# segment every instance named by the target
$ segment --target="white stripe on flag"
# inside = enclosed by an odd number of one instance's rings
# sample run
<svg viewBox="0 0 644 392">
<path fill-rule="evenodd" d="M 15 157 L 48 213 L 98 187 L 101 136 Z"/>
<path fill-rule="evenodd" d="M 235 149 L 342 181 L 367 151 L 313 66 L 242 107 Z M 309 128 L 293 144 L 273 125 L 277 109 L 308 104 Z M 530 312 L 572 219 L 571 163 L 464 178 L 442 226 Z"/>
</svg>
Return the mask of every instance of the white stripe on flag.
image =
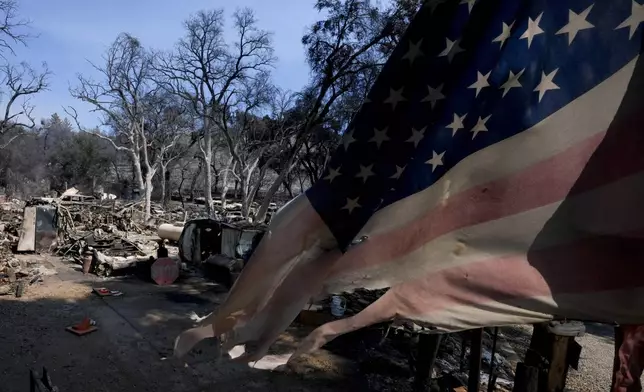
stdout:
<svg viewBox="0 0 644 392">
<path fill-rule="evenodd" d="M 535 250 L 570 242 L 598 234 L 627 236 L 644 227 L 644 208 L 637 207 L 644 198 L 644 173 L 640 173 L 570 198 L 566 202 L 570 214 L 567 221 L 560 221 L 557 227 L 549 228 L 548 237 L 535 244 L 535 240 L 546 223 L 560 206 L 559 202 L 454 231 L 436 238 L 400 258 L 376 264 L 371 263 L 380 252 L 366 252 L 364 248 L 387 241 L 386 236 L 381 240 L 362 243 L 362 256 L 365 260 L 356 258 L 359 248 L 347 253 L 337 263 L 336 275 L 324 284 L 328 292 L 348 291 L 361 287 L 373 289 L 387 287 L 434 272 L 492 258 L 527 254 L 529 249 Z"/>
<path fill-rule="evenodd" d="M 607 130 L 619 107 L 635 68 L 638 56 L 613 75 L 565 107 L 548 117 L 532 128 L 471 155 L 461 161 L 432 186 L 386 207 L 375 214 L 356 237 L 371 236 L 389 231 L 394 228 L 404 226 L 440 203 L 446 202 L 451 196 L 471 188 L 515 173 L 559 153 L 596 134 Z"/>
</svg>

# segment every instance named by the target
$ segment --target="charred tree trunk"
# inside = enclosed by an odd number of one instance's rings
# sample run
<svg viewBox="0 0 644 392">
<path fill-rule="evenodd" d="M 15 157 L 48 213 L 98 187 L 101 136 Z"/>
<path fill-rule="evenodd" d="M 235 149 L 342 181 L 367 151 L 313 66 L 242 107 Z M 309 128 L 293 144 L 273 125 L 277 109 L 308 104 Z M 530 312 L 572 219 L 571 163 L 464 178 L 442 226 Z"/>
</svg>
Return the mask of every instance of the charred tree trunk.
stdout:
<svg viewBox="0 0 644 392">
<path fill-rule="evenodd" d="M 146 172 L 145 178 L 144 197 L 144 201 L 145 205 L 144 210 L 145 222 L 147 224 L 151 217 L 151 199 L 153 187 L 152 180 L 154 176 L 154 170 L 150 170 Z"/>
<path fill-rule="evenodd" d="M 294 196 L 292 190 L 292 182 L 285 179 L 282 183 L 285 189 L 289 195 L 289 199 L 290 197 L 292 199 Z"/>
<path fill-rule="evenodd" d="M 161 205 L 166 206 L 169 199 L 169 189 L 168 184 L 170 180 L 170 170 L 168 170 L 167 164 L 162 164 L 161 167 L 162 174 L 161 179 Z"/>
<path fill-rule="evenodd" d="M 223 182 L 222 186 L 221 199 L 221 207 L 226 208 L 227 196 L 229 188 L 229 178 L 231 171 L 235 170 L 236 165 L 233 161 L 232 156 L 228 161 L 225 168 L 222 180 Z"/>
<path fill-rule="evenodd" d="M 200 160 L 197 170 L 193 177 L 191 181 L 190 190 L 190 195 L 191 201 L 193 201 L 194 203 L 195 197 L 195 189 L 197 182 L 200 177 L 203 165 L 203 161 Z"/>
<path fill-rule="evenodd" d="M 204 193 L 207 215 L 212 218 L 213 214 L 213 209 L 212 186 L 212 153 L 209 140 L 206 144 L 206 151 L 207 151 L 204 155 L 204 164 L 205 168 L 204 175 Z"/>
</svg>

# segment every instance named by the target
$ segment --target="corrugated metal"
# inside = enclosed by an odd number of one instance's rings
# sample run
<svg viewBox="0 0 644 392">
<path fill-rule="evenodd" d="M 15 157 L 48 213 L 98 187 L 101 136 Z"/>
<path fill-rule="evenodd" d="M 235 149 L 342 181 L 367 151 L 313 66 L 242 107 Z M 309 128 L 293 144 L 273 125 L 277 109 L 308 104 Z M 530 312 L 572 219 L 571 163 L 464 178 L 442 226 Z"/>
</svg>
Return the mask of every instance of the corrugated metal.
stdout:
<svg viewBox="0 0 644 392">
<path fill-rule="evenodd" d="M 232 258 L 236 258 L 236 248 L 240 238 L 241 234 L 241 230 L 228 226 L 222 226 L 221 253 L 226 256 Z"/>
</svg>

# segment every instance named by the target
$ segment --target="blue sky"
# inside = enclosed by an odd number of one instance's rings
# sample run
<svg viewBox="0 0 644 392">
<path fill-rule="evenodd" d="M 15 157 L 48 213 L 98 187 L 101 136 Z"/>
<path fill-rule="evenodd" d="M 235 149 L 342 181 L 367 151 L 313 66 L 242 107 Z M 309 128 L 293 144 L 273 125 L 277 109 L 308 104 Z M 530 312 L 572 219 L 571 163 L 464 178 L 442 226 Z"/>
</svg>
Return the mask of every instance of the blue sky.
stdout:
<svg viewBox="0 0 644 392">
<path fill-rule="evenodd" d="M 69 86 L 75 84 L 77 74 L 93 75 L 93 71 L 87 60 L 100 63 L 102 54 L 119 33 L 126 32 L 136 36 L 148 47 L 158 49 L 170 49 L 183 33 L 182 22 L 196 11 L 204 9 L 224 8 L 227 16 L 231 15 L 237 7 L 249 7 L 255 10 L 261 28 L 273 32 L 275 49 L 278 60 L 274 74 L 275 83 L 284 88 L 297 90 L 308 80 L 308 72 L 300 39 L 306 28 L 320 16 L 313 7 L 314 0 L 239 0 L 232 4 L 219 0 L 109 0 L 105 1 L 85 0 L 19 0 L 20 14 L 32 21 L 31 32 L 40 35 L 29 41 L 26 48 L 17 48 L 16 61 L 26 61 L 35 66 L 45 60 L 53 73 L 50 90 L 34 97 L 32 101 L 36 108 L 34 113 L 37 119 L 48 117 L 55 112 L 64 113 L 62 107 L 72 105 L 78 110 L 81 121 L 88 126 L 97 125 L 97 115 L 89 112 L 89 107 L 69 96 Z"/>
</svg>

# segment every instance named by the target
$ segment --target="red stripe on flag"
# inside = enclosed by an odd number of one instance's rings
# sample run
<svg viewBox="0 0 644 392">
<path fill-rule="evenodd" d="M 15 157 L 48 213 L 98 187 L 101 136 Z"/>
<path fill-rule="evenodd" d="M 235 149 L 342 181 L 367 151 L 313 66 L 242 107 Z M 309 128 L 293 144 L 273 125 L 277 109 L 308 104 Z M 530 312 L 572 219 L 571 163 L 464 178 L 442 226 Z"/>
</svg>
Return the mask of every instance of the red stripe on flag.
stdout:
<svg viewBox="0 0 644 392">
<path fill-rule="evenodd" d="M 444 310 L 452 306 L 471 305 L 482 305 L 491 301 L 500 302 L 542 296 L 553 296 L 556 301 L 557 294 L 577 294 L 615 290 L 625 290 L 644 287 L 644 241 L 640 238 L 644 237 L 644 230 L 627 234 L 635 238 L 596 236 L 571 243 L 528 252 L 527 259 L 525 254 L 486 260 L 444 270 L 427 275 L 423 278 L 398 285 L 391 289 L 391 295 L 397 296 L 408 314 L 425 314 Z"/>
<path fill-rule="evenodd" d="M 346 258 L 338 267 L 338 273 L 347 270 L 360 269 L 395 260 L 422 246 L 440 236 L 458 229 L 498 219 L 549 204 L 561 200 L 566 196 L 605 134 L 601 133 L 548 159 L 507 177 L 471 188 L 449 198 L 446 204 L 437 206 L 410 223 L 389 232 L 371 237 L 368 242 L 347 253 Z"/>
<path fill-rule="evenodd" d="M 644 170 L 644 154 L 640 151 L 644 141 L 644 133 L 630 121 L 622 124 L 627 129 L 614 130 L 606 137 L 606 133 L 597 134 L 556 155 L 507 177 L 472 188 L 449 198 L 446 204 L 438 206 L 407 225 L 370 238 L 367 244 L 353 249 L 337 266 L 333 274 L 337 275 L 347 271 L 369 268 L 398 259 L 440 236 L 459 229 L 523 212 L 562 200 L 568 196 L 591 190 Z"/>
</svg>

